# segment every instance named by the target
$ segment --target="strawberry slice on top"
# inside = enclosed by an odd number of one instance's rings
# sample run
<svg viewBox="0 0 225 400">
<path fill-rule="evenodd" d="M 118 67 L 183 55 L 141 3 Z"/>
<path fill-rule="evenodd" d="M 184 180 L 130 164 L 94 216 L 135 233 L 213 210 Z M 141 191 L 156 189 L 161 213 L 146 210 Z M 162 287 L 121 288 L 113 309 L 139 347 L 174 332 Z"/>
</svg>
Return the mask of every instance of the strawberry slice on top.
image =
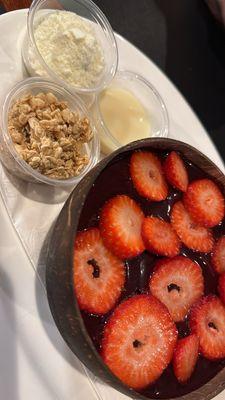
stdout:
<svg viewBox="0 0 225 400">
<path fill-rule="evenodd" d="M 188 187 L 187 191 L 184 196 L 184 204 L 190 214 L 195 221 L 200 225 L 207 227 L 213 227 L 219 224 L 223 220 L 224 216 L 225 207 L 224 202 L 224 198 L 219 188 L 212 180 L 208 179 L 201 179 L 192 182 Z"/>
<path fill-rule="evenodd" d="M 154 201 L 161 201 L 166 199 L 168 195 L 168 187 L 164 175 L 163 169 L 160 161 L 158 157 L 154 154 L 150 152 L 144 151 L 137 151 L 132 154 L 130 162 L 130 170 L 131 178 L 136 189 L 139 194 L 147 199 Z"/>
<path fill-rule="evenodd" d="M 177 339 L 177 330 L 175 325 L 171 318 L 169 313 L 165 306 L 158 300 L 152 296 L 146 295 L 136 295 L 124 301 L 116 308 L 106 324 L 103 335 L 102 346 L 102 352 L 103 360 L 115 375 L 125 384 L 134 389 L 141 389 L 156 381 L 171 361 L 174 349 Z"/>
<path fill-rule="evenodd" d="M 151 294 L 159 299 L 162 303 L 166 305 L 174 321 L 178 322 L 183 320 L 189 311 L 191 307 L 204 293 L 204 279 L 202 273 L 201 267 L 196 263 L 184 256 L 178 256 L 170 260 L 166 259 L 164 263 L 157 263 L 149 282 L 149 286 Z"/>
<path fill-rule="evenodd" d="M 218 274 L 225 272 L 225 236 L 221 236 L 216 243 L 213 249 L 212 256 L 212 265 Z"/>
<path fill-rule="evenodd" d="M 179 254 L 181 244 L 179 239 L 172 227 L 169 223 L 159 218 L 151 216 L 144 219 L 142 227 L 142 235 L 146 248 L 151 252 L 158 255 L 169 257 L 173 257 Z"/>
<path fill-rule="evenodd" d="M 193 307 L 190 314 L 190 318 L 189 322 L 191 330 L 191 332 L 196 334 L 199 338 L 199 348 L 202 355 L 206 358 L 211 360 L 215 360 L 220 359 L 225 357 L 225 308 L 220 299 L 216 296 L 212 295 L 207 295 L 209 296 L 204 297 L 197 303 Z"/>
<path fill-rule="evenodd" d="M 213 236 L 211 231 L 203 226 L 199 226 L 193 219 L 185 208 L 182 202 L 178 200 L 178 202 L 174 204 L 171 214 L 171 223 L 173 228 L 176 232 L 180 239 L 184 244 L 187 247 L 193 250 L 204 253 L 208 253 L 212 250 L 214 242 Z"/>
<path fill-rule="evenodd" d="M 125 267 L 122 261 L 112 254 L 104 245 L 98 228 L 92 228 L 78 233 L 75 240 L 74 259 L 73 279 L 76 296 L 81 309 L 94 314 L 105 314 L 114 306 L 120 295 L 125 282 Z"/>
<path fill-rule="evenodd" d="M 183 192 L 186 192 L 188 185 L 188 174 L 184 163 L 182 159 L 177 152 L 173 151 L 167 156 L 165 163 L 164 164 L 164 170 L 166 177 L 167 181 L 174 187 Z"/>
<path fill-rule="evenodd" d="M 199 340 L 197 334 L 192 334 L 182 339 L 178 340 L 174 353 L 173 360 L 173 365 L 174 373 L 177 379 L 181 383 L 185 383 L 188 381 L 192 374 L 196 365 L 198 357 L 199 345 Z"/>
<path fill-rule="evenodd" d="M 100 223 L 99 227 L 105 246 L 111 250 L 113 254 L 122 259 L 126 259 L 134 257 L 143 252 L 145 248 L 141 234 L 141 227 L 144 219 L 144 215 L 138 204 L 132 199 L 126 195 L 117 195 L 106 202 L 101 211 L 100 218 Z"/>
</svg>

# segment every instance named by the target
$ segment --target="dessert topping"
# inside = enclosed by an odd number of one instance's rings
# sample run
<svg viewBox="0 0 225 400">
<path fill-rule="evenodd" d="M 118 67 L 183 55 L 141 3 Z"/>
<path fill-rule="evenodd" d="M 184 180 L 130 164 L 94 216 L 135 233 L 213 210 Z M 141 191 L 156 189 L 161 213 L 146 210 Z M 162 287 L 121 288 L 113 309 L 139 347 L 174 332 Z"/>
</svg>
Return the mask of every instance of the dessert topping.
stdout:
<svg viewBox="0 0 225 400">
<path fill-rule="evenodd" d="M 102 347 L 102 351 L 103 359 L 114 374 L 130 387 L 137 389 L 141 389 L 154 382 L 162 373 L 171 361 L 177 338 L 177 330 L 166 307 L 158 300 L 152 296 L 146 295 L 136 295 L 124 301 L 116 308 L 106 324 L 103 336 Z"/>
<path fill-rule="evenodd" d="M 18 154 L 34 169 L 50 178 L 61 179 L 67 179 L 79 175 L 83 169 L 88 164 L 89 159 L 84 150 L 83 145 L 91 140 L 93 135 L 88 118 L 82 117 L 76 112 L 71 111 L 66 102 L 58 100 L 53 93 L 44 93 L 42 92 L 36 95 L 29 93 L 20 98 L 14 103 L 9 111 L 8 122 L 8 130 Z"/>
<path fill-rule="evenodd" d="M 36 44 L 41 55 L 46 63 L 59 77 L 72 85 L 89 88 L 95 84 L 104 68 L 104 59 L 102 50 L 95 34 L 94 29 L 91 23 L 72 12 L 64 11 L 58 11 L 47 15 L 39 22 L 34 32 Z M 41 70 L 36 72 L 42 76 L 44 72 Z"/>
</svg>

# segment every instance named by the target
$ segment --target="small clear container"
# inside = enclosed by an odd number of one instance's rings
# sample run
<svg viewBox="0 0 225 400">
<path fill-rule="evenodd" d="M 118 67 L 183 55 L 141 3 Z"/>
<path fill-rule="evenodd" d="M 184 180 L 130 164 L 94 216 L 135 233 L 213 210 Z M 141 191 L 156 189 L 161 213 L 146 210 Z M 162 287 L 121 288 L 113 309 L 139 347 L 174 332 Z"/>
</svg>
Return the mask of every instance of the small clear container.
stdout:
<svg viewBox="0 0 225 400">
<path fill-rule="evenodd" d="M 149 118 L 149 135 L 146 137 L 168 137 L 169 121 L 167 110 L 165 104 L 160 95 L 153 85 L 141 76 L 134 72 L 128 71 L 118 71 L 115 77 L 107 89 L 110 88 L 123 89 L 131 93 L 138 100 L 145 110 Z M 95 101 L 92 107 L 92 113 L 94 121 L 101 143 L 101 150 L 104 154 L 108 154 L 127 143 L 125 139 L 122 144 L 112 135 L 105 123 L 100 107 L 101 92 L 96 95 Z M 136 138 L 140 140 L 140 137 Z"/>
<path fill-rule="evenodd" d="M 77 93 L 84 98 L 85 102 L 89 104 L 93 101 L 95 93 L 101 90 L 109 84 L 113 78 L 117 70 L 118 60 L 118 51 L 116 42 L 113 31 L 107 19 L 100 9 L 90 0 L 34 0 L 31 5 L 29 10 L 27 22 L 27 29 L 22 48 L 22 54 L 26 69 L 31 76 L 43 76 L 60 84 L 72 93 Z M 62 11 L 67 11 L 75 13 L 91 24 L 92 28 L 103 53 L 104 61 L 104 68 L 94 84 L 89 87 L 84 87 L 77 85 L 73 85 L 62 78 L 48 66 L 38 49 L 35 39 L 35 29 L 40 22 L 49 14 Z"/>
<path fill-rule="evenodd" d="M 75 186 L 84 176 L 88 171 L 96 165 L 99 159 L 100 148 L 99 139 L 89 114 L 82 101 L 77 96 L 70 93 L 65 89 L 61 87 L 57 84 L 49 81 L 43 78 L 33 77 L 35 78 L 28 78 L 16 84 L 10 91 L 6 97 L 0 111 L 0 159 L 7 170 L 14 175 L 29 182 L 40 183 L 58 187 L 67 188 Z M 88 155 L 89 159 L 89 163 L 84 168 L 79 175 L 68 179 L 56 179 L 50 178 L 40 173 L 23 160 L 16 150 L 14 144 L 8 131 L 8 114 L 12 104 L 19 98 L 23 96 L 27 93 L 37 94 L 41 92 L 47 93 L 49 92 L 53 93 L 59 100 L 67 102 L 71 110 L 79 113 L 79 115 L 88 117 L 90 121 L 93 132 L 93 139 L 88 143 L 84 144 L 83 149 L 84 154 Z"/>
</svg>

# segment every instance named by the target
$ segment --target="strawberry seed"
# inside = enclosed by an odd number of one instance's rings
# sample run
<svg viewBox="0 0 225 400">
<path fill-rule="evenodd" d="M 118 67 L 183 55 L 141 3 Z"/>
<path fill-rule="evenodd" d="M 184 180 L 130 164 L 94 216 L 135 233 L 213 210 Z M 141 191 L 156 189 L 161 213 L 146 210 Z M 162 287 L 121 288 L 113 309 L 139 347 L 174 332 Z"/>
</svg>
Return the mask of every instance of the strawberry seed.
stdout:
<svg viewBox="0 0 225 400">
<path fill-rule="evenodd" d="M 133 341 L 133 347 L 135 348 L 139 348 L 144 344 L 142 343 L 138 340 L 137 339 Z"/>
<path fill-rule="evenodd" d="M 94 259 L 90 259 L 92 260 L 88 260 L 87 263 L 87 264 L 92 266 L 93 268 L 93 273 L 92 271 L 93 278 L 99 278 L 100 276 L 100 267 L 98 265 L 96 260 Z"/>
<path fill-rule="evenodd" d="M 173 290 L 178 290 L 176 291 L 180 292 L 180 287 L 178 285 L 171 283 L 171 284 L 167 286 L 168 292 L 171 292 Z"/>
<path fill-rule="evenodd" d="M 213 322 L 209 322 L 208 325 L 208 327 L 218 331 L 217 327 L 216 326 Z"/>
</svg>

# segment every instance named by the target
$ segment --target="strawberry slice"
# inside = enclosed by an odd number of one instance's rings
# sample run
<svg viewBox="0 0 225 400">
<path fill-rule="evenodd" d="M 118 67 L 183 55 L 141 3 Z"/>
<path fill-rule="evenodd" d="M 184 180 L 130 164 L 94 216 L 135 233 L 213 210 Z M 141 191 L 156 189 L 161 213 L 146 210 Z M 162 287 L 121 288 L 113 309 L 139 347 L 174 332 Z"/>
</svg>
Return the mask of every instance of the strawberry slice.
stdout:
<svg viewBox="0 0 225 400">
<path fill-rule="evenodd" d="M 188 185 L 188 176 L 186 168 L 182 159 L 175 151 L 172 151 L 167 157 L 165 162 L 164 165 L 164 170 L 166 177 L 167 181 L 174 187 L 181 191 L 186 192 Z"/>
<path fill-rule="evenodd" d="M 101 212 L 100 219 L 100 229 L 104 244 L 117 256 L 122 259 L 133 258 L 144 251 L 144 244 L 141 235 L 141 227 L 144 219 L 144 215 L 141 209 L 135 201 L 126 195 L 118 195 L 105 203 Z"/>
<path fill-rule="evenodd" d="M 173 362 L 173 367 L 175 375 L 177 379 L 180 383 L 185 383 L 188 381 L 192 374 L 196 365 L 198 357 L 199 343 L 198 335 L 192 334 L 182 339 L 178 340 L 174 353 Z"/>
<path fill-rule="evenodd" d="M 132 180 L 135 187 L 138 193 L 142 196 L 150 200 L 157 201 L 161 201 L 166 199 L 168 195 L 168 187 L 164 175 L 161 163 L 157 156 L 150 152 L 142 151 L 137 151 L 132 154 L 130 164 L 130 171 Z"/>
<path fill-rule="evenodd" d="M 220 298 L 224 305 L 225 303 L 225 272 L 221 274 L 219 278 L 218 285 L 218 290 Z"/>
<path fill-rule="evenodd" d="M 225 236 L 222 236 L 216 243 L 213 249 L 212 260 L 212 264 L 217 273 L 220 273 L 218 274 L 225 272 Z"/>
<path fill-rule="evenodd" d="M 162 220 L 156 217 L 151 216 L 144 219 L 142 227 L 142 236 L 146 247 L 149 251 L 154 253 L 158 255 L 169 257 L 173 257 L 179 254 L 180 248 L 180 241 L 177 235 L 169 223 Z"/>
<path fill-rule="evenodd" d="M 108 312 L 115 304 L 120 295 L 125 282 L 125 268 L 123 262 L 113 255 L 104 245 L 98 229 L 96 228 L 92 228 L 78 233 L 75 240 L 74 259 L 74 265 L 73 278 L 76 295 L 80 308 L 94 314 L 103 314 Z"/>
<path fill-rule="evenodd" d="M 208 253 L 212 250 L 214 242 L 212 234 L 210 230 L 204 227 L 197 225 L 192 218 L 185 208 L 182 202 L 180 201 L 173 206 L 171 216 L 171 223 L 173 228 L 176 232 L 180 239 L 184 244 L 187 247 L 191 249 L 199 252 Z"/>
<path fill-rule="evenodd" d="M 159 259 L 158 259 L 155 264 L 154 267 L 154 271 L 155 271 L 160 267 L 165 265 L 166 263 L 167 265 L 167 262 L 171 261 L 171 258 L 164 257 Z"/>
<path fill-rule="evenodd" d="M 188 187 L 187 191 L 184 196 L 184 204 L 190 214 L 195 221 L 200 225 L 207 227 L 213 227 L 219 224 L 223 220 L 224 216 L 224 198 L 220 190 L 216 184 L 212 180 L 208 179 L 200 179 L 192 182 Z"/>
<path fill-rule="evenodd" d="M 115 310 L 105 326 L 102 344 L 102 356 L 104 361 L 114 374 L 124 383 L 130 387 L 136 389 L 141 389 L 156 381 L 171 361 L 177 338 L 177 329 L 166 308 L 162 303 L 152 296 L 146 295 L 136 295 L 122 302 Z"/>
<path fill-rule="evenodd" d="M 151 294 L 159 299 L 162 303 L 166 305 L 174 321 L 177 322 L 183 320 L 187 314 L 191 306 L 203 295 L 204 289 L 204 281 L 201 268 L 198 264 L 183 256 L 178 256 L 169 260 L 166 259 L 164 265 L 163 263 L 159 264 L 157 263 L 152 276 L 150 277 L 149 286 Z"/>
<path fill-rule="evenodd" d="M 220 359 L 225 357 L 225 308 L 221 301 L 218 297 L 213 295 L 208 296 L 204 297 L 196 304 L 193 307 L 190 314 L 190 324 L 191 332 L 196 334 L 199 338 L 200 342 L 199 348 L 202 355 L 206 358 L 211 360 L 215 360 Z"/>
</svg>

